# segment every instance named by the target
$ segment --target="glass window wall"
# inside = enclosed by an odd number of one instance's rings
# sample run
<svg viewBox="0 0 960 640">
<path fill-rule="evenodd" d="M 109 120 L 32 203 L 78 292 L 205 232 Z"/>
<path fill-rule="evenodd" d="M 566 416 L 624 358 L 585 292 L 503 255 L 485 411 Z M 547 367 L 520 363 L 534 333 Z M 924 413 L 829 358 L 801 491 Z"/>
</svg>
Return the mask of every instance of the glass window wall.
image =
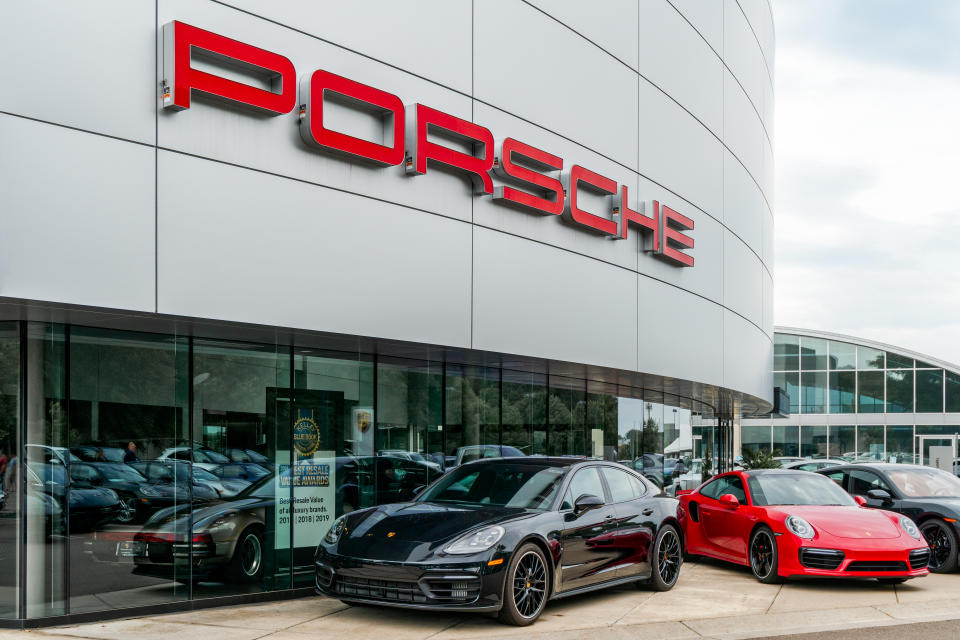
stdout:
<svg viewBox="0 0 960 640">
<path fill-rule="evenodd" d="M 887 370 L 886 375 L 886 413 L 913 413 L 914 401 L 914 372 L 910 370 Z"/>
<path fill-rule="evenodd" d="M 856 373 L 853 371 L 831 371 L 829 374 L 829 408 L 831 414 L 852 413 L 856 413 Z"/>
<path fill-rule="evenodd" d="M 794 371 L 799 370 L 799 337 L 794 335 L 776 333 L 774 337 L 775 342 L 774 347 L 774 371 Z"/>
<path fill-rule="evenodd" d="M 885 454 L 887 462 L 912 464 L 915 460 L 913 449 L 913 433 L 914 429 L 912 425 L 888 425 L 886 428 L 886 449 Z"/>
<path fill-rule="evenodd" d="M 827 371 L 820 371 L 812 372 L 806 371 L 801 374 L 801 397 L 800 412 L 804 414 L 815 413 L 826 413 L 827 407 Z"/>
<path fill-rule="evenodd" d="M 771 426 L 749 426 L 745 425 L 741 427 L 741 442 L 743 452 L 750 451 L 762 451 L 771 452 Z"/>
<path fill-rule="evenodd" d="M 945 371 L 945 411 L 951 413 L 960 412 L 960 374 Z"/>
<path fill-rule="evenodd" d="M 829 341 L 829 368 L 832 370 L 851 370 L 857 368 L 857 349 L 856 345 L 844 342 Z"/>
<path fill-rule="evenodd" d="M 800 456 L 799 427 L 790 425 L 773 425 L 773 450 L 775 455 L 788 456 Z M 775 453 L 779 451 L 779 454 Z"/>
<path fill-rule="evenodd" d="M 884 352 L 882 351 L 862 346 L 858 346 L 858 369 L 884 369 L 885 365 Z"/>
<path fill-rule="evenodd" d="M 783 389 L 789 394 L 790 404 L 789 410 L 791 414 L 799 413 L 800 403 L 799 372 L 774 372 L 774 386 Z"/>
<path fill-rule="evenodd" d="M 857 461 L 882 462 L 885 460 L 884 426 L 880 425 L 873 426 L 861 425 L 857 429 Z"/>
<path fill-rule="evenodd" d="M 546 376 L 541 374 L 504 370 L 502 386 L 502 446 L 513 447 L 524 455 L 546 454 L 547 423 L 546 414 L 547 403 Z M 598 403 L 597 410 L 603 406 Z"/>
<path fill-rule="evenodd" d="M 851 461 L 856 458 L 856 427 L 852 425 L 842 425 L 844 426 L 831 425 L 829 428 L 829 458 L 840 459 Z"/>
<path fill-rule="evenodd" d="M 801 370 L 809 371 L 816 370 L 827 370 L 827 340 L 823 339 L 808 337 L 803 336 L 800 340 L 800 360 Z"/>
<path fill-rule="evenodd" d="M 18 614 L 20 539 L 19 485 L 16 481 L 17 456 L 20 447 L 19 436 L 20 412 L 20 347 L 19 322 L 2 322 L 0 326 L 0 495 L 4 496 L 0 501 L 0 618 L 15 618 Z"/>
<path fill-rule="evenodd" d="M 862 371 L 858 373 L 858 413 L 883 413 L 884 409 L 884 372 L 880 371 Z"/>
<path fill-rule="evenodd" d="M 916 412 L 923 412 L 938 413 L 943 411 L 944 372 L 941 368 L 932 370 L 916 370 Z"/>
<path fill-rule="evenodd" d="M 827 439 L 827 426 L 823 425 L 812 426 L 804 425 L 800 427 L 800 455 L 804 457 L 817 458 L 824 458 L 828 457 Z"/>
<path fill-rule="evenodd" d="M 584 380 L 551 376 L 549 382 L 549 400 L 548 411 L 550 427 L 547 442 L 548 454 L 553 456 L 572 455 L 583 455 L 587 450 L 586 427 L 586 389 Z M 658 451 L 663 451 L 661 445 Z"/>
<path fill-rule="evenodd" d="M 909 369 L 914 367 L 914 360 L 908 357 L 889 352 L 886 352 L 886 367 L 889 369 Z"/>
</svg>

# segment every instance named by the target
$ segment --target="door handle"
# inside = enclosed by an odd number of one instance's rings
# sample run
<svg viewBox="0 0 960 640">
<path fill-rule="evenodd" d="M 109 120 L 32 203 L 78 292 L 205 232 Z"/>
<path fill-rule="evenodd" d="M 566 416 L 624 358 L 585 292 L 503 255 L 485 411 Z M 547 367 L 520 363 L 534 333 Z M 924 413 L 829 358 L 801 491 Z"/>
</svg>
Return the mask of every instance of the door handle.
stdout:
<svg viewBox="0 0 960 640">
<path fill-rule="evenodd" d="M 654 509 L 650 508 L 646 508 L 640 513 L 645 516 L 649 516 L 653 514 L 654 513 Z"/>
</svg>

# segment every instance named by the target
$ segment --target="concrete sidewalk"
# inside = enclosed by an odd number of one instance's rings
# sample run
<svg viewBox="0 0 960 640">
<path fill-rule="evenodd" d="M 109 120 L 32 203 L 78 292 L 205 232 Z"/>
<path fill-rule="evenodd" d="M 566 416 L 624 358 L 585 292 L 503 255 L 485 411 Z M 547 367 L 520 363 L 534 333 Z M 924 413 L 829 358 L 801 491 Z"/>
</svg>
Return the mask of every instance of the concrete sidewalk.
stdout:
<svg viewBox="0 0 960 640">
<path fill-rule="evenodd" d="M 108 640 L 258 640 L 306 640 L 313 638 L 348 640 L 466 640 L 476 638 L 521 638 L 525 640 L 566 640 L 589 638 L 645 640 L 659 638 L 712 638 L 722 640 L 955 619 L 960 637 L 960 575 L 933 575 L 893 587 L 870 581 L 807 581 L 768 586 L 755 581 L 748 570 L 710 561 L 685 564 L 678 585 L 670 592 L 660 593 L 628 587 L 605 591 L 551 603 L 535 626 L 523 628 L 504 626 L 491 617 L 435 614 L 374 607 L 348 607 L 335 600 L 318 597 L 249 606 L 229 607 L 151 617 L 31 631 L 35 638 L 86 638 Z M 2 632 L 0 640 L 25 640 L 25 632 Z"/>
</svg>

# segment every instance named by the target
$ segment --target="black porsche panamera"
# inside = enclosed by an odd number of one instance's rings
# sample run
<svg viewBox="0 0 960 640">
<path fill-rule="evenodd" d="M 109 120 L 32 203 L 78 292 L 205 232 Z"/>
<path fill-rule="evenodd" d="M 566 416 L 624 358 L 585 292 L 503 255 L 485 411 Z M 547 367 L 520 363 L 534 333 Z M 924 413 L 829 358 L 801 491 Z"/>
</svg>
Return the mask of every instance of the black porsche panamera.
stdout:
<svg viewBox="0 0 960 640">
<path fill-rule="evenodd" d="M 462 465 L 431 485 L 414 501 L 354 511 L 337 519 L 315 553 L 316 590 L 349 603 L 379 604 L 419 609 L 498 612 L 501 622 L 524 626 L 537 620 L 549 600 L 631 582 L 647 582 L 656 590 L 670 590 L 679 578 L 683 547 L 677 516 L 677 501 L 631 470 L 614 463 L 578 458 L 531 457 L 482 460 Z"/>
</svg>

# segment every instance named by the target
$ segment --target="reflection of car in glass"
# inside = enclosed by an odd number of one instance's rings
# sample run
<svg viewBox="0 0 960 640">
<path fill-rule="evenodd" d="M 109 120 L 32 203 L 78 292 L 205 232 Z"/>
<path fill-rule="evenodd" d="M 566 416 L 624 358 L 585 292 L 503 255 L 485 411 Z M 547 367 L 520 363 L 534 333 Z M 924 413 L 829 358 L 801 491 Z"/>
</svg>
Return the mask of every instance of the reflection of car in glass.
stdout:
<svg viewBox="0 0 960 640">
<path fill-rule="evenodd" d="M 337 512 L 348 512 L 365 505 L 382 504 L 405 501 L 413 498 L 417 491 L 428 485 L 441 475 L 434 467 L 412 460 L 387 456 L 345 457 L 336 458 L 337 490 Z"/>
<path fill-rule="evenodd" d="M 862 497 L 868 507 L 880 508 L 902 514 L 913 520 L 929 543 L 931 552 L 929 568 L 934 573 L 957 571 L 960 541 L 960 479 L 949 473 L 932 467 L 884 463 L 848 465 L 824 469 L 818 472 L 832 479 L 851 494 Z"/>
<path fill-rule="evenodd" d="M 125 458 L 126 452 L 123 448 L 105 445 L 89 444 L 79 446 L 71 447 L 70 451 L 81 460 L 89 462 L 110 462 L 123 463 Z"/>
<path fill-rule="evenodd" d="M 661 488 L 664 486 L 664 456 L 661 454 L 648 453 L 640 456 L 632 461 L 632 468 L 642 474 L 645 478 Z"/>
<path fill-rule="evenodd" d="M 231 462 L 230 458 L 210 449 L 199 446 L 190 447 L 184 446 L 179 447 L 166 448 L 157 459 L 161 460 L 174 459 L 172 460 L 191 461 L 202 468 L 212 471 L 215 466 Z"/>
<path fill-rule="evenodd" d="M 189 463 L 172 460 L 148 461 L 128 463 L 147 478 L 152 485 L 159 488 L 165 488 L 179 503 L 189 499 L 189 492 L 192 490 L 194 502 L 200 502 L 219 499 L 225 489 L 216 477 L 199 467 L 193 466 L 192 489 L 188 485 Z M 171 501 L 161 506 L 170 506 L 175 503 Z"/>
<path fill-rule="evenodd" d="M 421 453 L 403 450 L 393 449 L 388 450 L 380 450 L 377 455 L 398 458 L 419 462 L 429 467 L 435 472 L 440 473 L 443 471 L 441 465 L 431 459 L 429 459 Z"/>
<path fill-rule="evenodd" d="M 231 500 L 215 502 L 207 506 L 193 507 L 192 516 L 188 505 L 168 508 L 155 513 L 135 536 L 125 552 L 134 559 L 134 573 L 176 580 L 197 580 L 212 577 L 222 577 L 228 580 L 250 583 L 259 582 L 263 573 L 263 560 L 267 510 L 275 507 L 275 482 L 272 473 L 252 485 Z M 187 563 L 192 546 L 193 568 Z"/>
<path fill-rule="evenodd" d="M 250 463 L 225 463 L 227 464 L 207 465 L 203 467 L 223 482 L 229 482 L 231 487 L 237 486 L 238 483 L 244 483 L 248 486 L 271 473 L 258 464 Z"/>
<path fill-rule="evenodd" d="M 521 451 L 514 447 L 506 445 L 483 444 L 481 445 L 470 445 L 459 447 L 456 454 L 455 467 L 475 460 L 493 458 L 519 457 L 526 455 Z"/>
<path fill-rule="evenodd" d="M 910 519 L 895 513 L 864 508 L 837 485 L 815 473 L 775 469 L 728 472 L 715 477 L 692 493 L 680 495 L 681 519 L 689 552 L 749 566 L 760 582 L 773 583 L 794 576 L 875 578 L 885 583 L 898 583 L 910 578 L 926 575 L 929 551 L 918 528 Z"/>
<path fill-rule="evenodd" d="M 837 459 L 805 459 L 781 465 L 783 469 L 789 469 L 807 471 L 817 471 L 824 468 L 846 464 L 845 461 Z"/>
<path fill-rule="evenodd" d="M 444 476 L 411 502 L 373 507 L 349 513 L 337 519 L 317 549 L 315 559 L 318 592 L 347 602 L 452 611 L 499 611 L 500 621 L 518 625 L 532 624 L 549 600 L 608 586 L 649 580 L 656 590 L 671 589 L 678 576 L 683 553 L 676 514 L 677 502 L 622 465 L 578 458 L 514 457 L 466 463 Z"/>
<path fill-rule="evenodd" d="M 805 459 L 801 457 L 797 456 L 776 456 L 772 458 L 781 464 L 781 467 L 787 464 L 804 461 Z"/>
<path fill-rule="evenodd" d="M 123 463 L 109 462 L 90 463 L 76 462 L 70 465 L 71 490 L 74 491 L 78 488 L 106 487 L 116 492 L 119 498 L 121 507 L 116 517 L 117 521 L 123 523 L 133 522 L 147 513 L 151 503 L 155 503 L 156 491 L 138 471 Z"/>
<path fill-rule="evenodd" d="M 273 470 L 274 465 L 272 460 L 268 457 L 252 449 L 232 448 L 227 448 L 224 452 L 229 459 L 234 462 L 249 462 L 261 465 L 268 470 Z"/>
<path fill-rule="evenodd" d="M 103 487 L 70 486 L 69 495 L 70 531 L 86 531 L 103 523 L 115 520 L 119 515 L 122 508 L 118 494 L 111 489 Z M 47 464 L 28 461 L 27 467 L 28 477 L 28 496 L 31 490 L 41 491 L 49 495 L 57 501 L 62 510 L 67 504 L 67 477 L 66 468 L 60 464 Z"/>
<path fill-rule="evenodd" d="M 678 491 L 689 491 L 697 488 L 702 483 L 703 461 L 698 458 L 691 461 L 689 466 L 689 470 L 676 476 L 668 490 L 668 494 L 676 496 Z"/>
<path fill-rule="evenodd" d="M 80 460 L 65 447 L 52 446 L 32 444 L 25 445 L 26 455 L 28 463 L 35 463 L 61 465 L 65 465 L 68 461 L 72 462 Z"/>
</svg>

